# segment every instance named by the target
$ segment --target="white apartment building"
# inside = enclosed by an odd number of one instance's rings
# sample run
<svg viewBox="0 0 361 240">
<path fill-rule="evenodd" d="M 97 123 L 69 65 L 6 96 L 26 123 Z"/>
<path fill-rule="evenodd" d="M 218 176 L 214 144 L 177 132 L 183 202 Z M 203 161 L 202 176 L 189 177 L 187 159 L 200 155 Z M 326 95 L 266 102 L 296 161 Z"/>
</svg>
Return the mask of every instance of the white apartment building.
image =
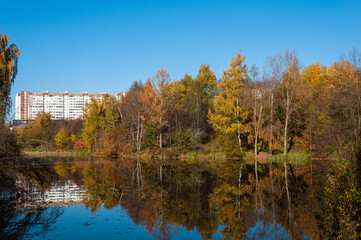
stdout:
<svg viewBox="0 0 361 240">
<path fill-rule="evenodd" d="M 85 105 L 92 98 L 96 98 L 102 100 L 105 94 L 115 97 L 117 100 L 121 100 L 125 96 L 124 92 L 112 94 L 106 93 L 72 93 L 66 92 L 62 93 L 48 92 L 37 92 L 21 91 L 21 93 L 16 94 L 15 115 L 15 120 L 34 120 L 40 112 L 46 112 L 51 114 L 53 120 L 59 120 L 68 119 L 70 120 L 78 118 L 82 116 Z"/>
</svg>

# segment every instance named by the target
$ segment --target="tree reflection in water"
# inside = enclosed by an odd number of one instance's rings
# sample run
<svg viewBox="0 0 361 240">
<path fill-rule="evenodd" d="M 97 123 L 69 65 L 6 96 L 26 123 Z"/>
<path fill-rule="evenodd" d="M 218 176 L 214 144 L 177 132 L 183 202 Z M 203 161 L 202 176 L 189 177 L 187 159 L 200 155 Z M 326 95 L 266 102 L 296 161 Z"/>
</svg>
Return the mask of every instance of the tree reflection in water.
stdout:
<svg viewBox="0 0 361 240">
<path fill-rule="evenodd" d="M 49 187 L 51 182 L 56 176 L 52 166 L 34 163 L 30 163 L 30 160 L 22 159 L 17 159 L 17 161 L 13 161 L 0 171 L 1 178 L 0 187 L 0 239 L 29 239 L 36 235 L 44 235 L 57 220 L 63 211 L 60 207 L 54 207 L 50 212 L 46 207 L 36 206 L 28 206 L 24 205 L 26 200 L 23 196 L 28 194 L 27 191 L 31 191 L 31 189 L 25 189 L 29 182 L 33 182 L 37 184 L 38 188 L 44 190 Z"/>
<path fill-rule="evenodd" d="M 30 238 L 36 235 L 45 236 L 62 213 L 62 208 L 23 205 L 28 199 L 29 184 L 35 184 L 44 192 L 56 183 L 64 184 L 70 180 L 85 189 L 83 204 L 93 212 L 98 211 L 102 205 L 108 210 L 120 205 L 136 225 L 142 226 L 156 239 L 172 239 L 177 237 L 181 226 L 188 231 L 196 230 L 203 239 L 324 239 L 331 235 L 328 221 L 329 217 L 325 207 L 324 187 L 330 180 L 327 161 L 302 165 L 269 163 L 260 165 L 231 160 L 188 164 L 179 161 L 163 160 L 138 161 L 130 159 L 123 159 L 116 161 L 59 161 L 49 165 L 34 163 L 16 167 L 16 171 L 8 171 L 0 170 L 1 181 L 0 186 L 0 239 Z M 344 191 L 333 191 L 329 202 L 336 200 Z M 332 219 L 338 220 L 343 216 L 338 215 Z"/>
<path fill-rule="evenodd" d="M 177 234 L 179 225 L 185 227 L 188 231 L 197 230 L 204 239 L 220 238 L 225 239 L 256 239 L 260 238 L 281 239 L 303 239 L 307 237 L 317 239 L 325 237 L 322 228 L 323 215 L 319 200 L 320 182 L 326 174 L 327 168 L 321 164 L 313 165 L 313 170 L 309 171 L 310 165 L 268 164 L 258 166 L 256 176 L 254 166 L 246 164 L 241 161 L 228 161 L 220 163 L 184 164 L 178 161 L 170 162 L 166 164 L 154 161 L 145 163 L 131 160 L 122 160 L 114 162 L 90 162 L 83 171 L 86 194 L 84 203 L 95 212 L 103 204 L 107 209 L 120 205 L 136 225 L 144 225 L 146 230 L 152 234 L 155 239 L 170 239 Z M 239 181 L 240 173 L 238 169 L 242 169 L 241 181 Z"/>
</svg>

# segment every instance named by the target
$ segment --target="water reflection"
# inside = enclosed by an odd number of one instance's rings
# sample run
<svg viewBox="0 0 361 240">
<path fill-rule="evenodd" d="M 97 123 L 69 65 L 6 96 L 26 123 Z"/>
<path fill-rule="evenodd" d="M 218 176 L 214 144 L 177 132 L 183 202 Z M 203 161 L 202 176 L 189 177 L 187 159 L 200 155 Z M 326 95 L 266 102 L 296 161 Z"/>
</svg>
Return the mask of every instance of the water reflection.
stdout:
<svg viewBox="0 0 361 240">
<path fill-rule="evenodd" d="M 19 198 L 22 203 L 38 203 L 38 207 L 32 214 L 30 227 L 36 222 L 44 222 L 43 232 L 48 230 L 61 214 L 60 210 L 45 211 L 46 206 L 62 206 L 81 202 L 95 214 L 103 205 L 107 210 L 120 206 L 134 224 L 144 227 L 154 239 L 176 239 L 181 227 L 189 231 L 196 230 L 202 239 L 321 239 L 325 237 L 322 228 L 323 213 L 320 202 L 320 187 L 327 170 L 326 162 L 308 165 L 272 164 L 258 165 L 255 172 L 255 166 L 242 161 L 206 162 L 199 164 L 189 164 L 178 161 L 151 161 L 143 162 L 130 159 L 123 159 L 118 161 L 68 161 L 60 160 L 52 164 L 42 165 L 49 167 L 48 173 L 52 176 L 44 175 L 47 180 L 42 182 L 34 180 L 20 183 L 23 194 Z M 12 211 L 18 215 L 12 218 L 15 223 L 4 222 L 7 234 L 15 233 L 16 226 L 22 225 L 18 218 L 27 214 L 20 212 Z"/>
<path fill-rule="evenodd" d="M 49 187 L 56 174 L 50 167 L 39 164 L 28 164 L 28 161 L 18 161 L 19 164 L 13 165 L 8 168 L 3 168 L 0 172 L 1 177 L 0 188 L 0 239 L 16 239 L 31 238 L 34 236 L 45 235 L 46 233 L 57 220 L 62 213 L 62 209 L 58 207 L 52 208 L 52 210 L 48 211 L 47 207 L 39 206 L 35 206 L 29 207 L 26 203 L 26 196 L 29 195 L 32 190 L 26 187 L 32 184 L 37 184 L 38 189 L 44 190 Z"/>
<path fill-rule="evenodd" d="M 203 239 L 210 239 L 218 233 L 224 239 L 260 238 L 265 237 L 283 239 L 302 239 L 306 236 L 317 239 L 323 235 L 318 227 L 317 216 L 323 215 L 314 191 L 318 191 L 318 186 L 314 187 L 310 182 L 315 180 L 315 176 L 311 176 L 308 166 L 276 165 L 259 165 L 257 180 L 251 166 L 238 161 L 219 164 L 187 165 L 175 162 L 162 166 L 137 162 L 132 164 L 122 161 L 114 163 L 89 163 L 84 171 L 84 182 L 86 189 L 86 195 L 84 203 L 94 211 L 103 205 L 107 208 L 111 208 L 119 204 L 124 208 L 135 223 L 145 225 L 146 229 L 153 234 L 155 239 L 169 239 L 177 234 L 177 226 L 182 226 L 189 230 L 197 229 Z M 312 167 L 319 173 L 324 172 L 323 167 L 319 164 Z M 242 165 L 243 171 L 239 173 Z"/>
</svg>

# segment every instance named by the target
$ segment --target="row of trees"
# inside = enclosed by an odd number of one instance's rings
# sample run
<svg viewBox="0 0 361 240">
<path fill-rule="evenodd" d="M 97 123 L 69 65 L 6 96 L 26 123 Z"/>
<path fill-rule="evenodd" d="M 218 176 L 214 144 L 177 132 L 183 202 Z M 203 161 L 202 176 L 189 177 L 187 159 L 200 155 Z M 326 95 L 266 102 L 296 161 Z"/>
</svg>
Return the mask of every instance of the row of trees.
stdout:
<svg viewBox="0 0 361 240">
<path fill-rule="evenodd" d="M 345 157 L 356 159 L 360 153 L 361 119 L 361 54 L 355 49 L 327 67 L 316 62 L 302 69 L 295 51 L 280 51 L 267 59 L 262 75 L 255 65 L 248 67 L 245 62 L 245 57 L 240 51 L 230 62 L 229 67 L 218 80 L 208 65 L 201 65 L 197 75 L 193 77 L 187 74 L 182 79 L 171 81 L 167 70 L 161 69 L 144 83 L 137 81 L 133 83 L 124 99 L 117 101 L 107 95 L 102 101 L 93 99 L 84 109 L 84 120 L 54 124 L 50 119 L 50 114 L 41 113 L 36 120 L 19 133 L 23 140 L 44 143 L 54 142 L 59 148 L 64 149 L 73 147 L 112 156 L 122 153 L 129 154 L 149 148 L 154 153 L 170 149 L 176 156 L 186 149 L 209 151 L 221 151 L 230 156 L 240 156 L 253 149 L 255 157 L 261 150 L 270 154 L 281 153 L 286 154 L 292 150 L 307 150 L 314 156 L 321 157 L 326 156 L 335 151 Z"/>
<path fill-rule="evenodd" d="M 218 81 L 214 73 L 208 65 L 201 65 L 197 76 L 193 77 L 187 74 L 182 79 L 171 81 L 167 70 L 161 69 L 144 83 L 137 81 L 133 83 L 123 101 L 118 102 L 108 97 L 102 102 L 93 100 L 85 109 L 84 114 L 85 122 L 83 136 L 90 150 L 107 149 L 116 153 L 117 149 L 140 151 L 145 148 L 162 149 L 170 147 L 174 149 L 196 148 L 203 144 L 211 142 L 213 146 L 224 151 L 229 155 L 240 155 L 253 148 L 255 155 L 261 150 L 273 154 L 278 151 L 285 154 L 293 149 L 307 149 L 321 157 L 335 150 L 350 158 L 360 151 L 361 121 L 361 99 L 360 88 L 361 80 L 360 53 L 356 50 L 352 50 L 349 55 L 327 67 L 316 62 L 302 69 L 295 51 L 286 50 L 268 58 L 262 76 L 256 66 L 248 67 L 245 62 L 245 56 L 240 52 L 230 61 L 229 68 L 225 70 Z"/>
<path fill-rule="evenodd" d="M 31 147 L 38 146 L 49 149 L 55 147 L 63 150 L 76 149 L 86 149 L 86 144 L 82 137 L 83 123 L 84 122 L 82 119 L 78 119 L 69 121 L 52 121 L 50 113 L 41 112 L 34 121 L 30 123 L 24 127 L 16 128 L 16 132 L 19 140 L 27 146 Z"/>
</svg>

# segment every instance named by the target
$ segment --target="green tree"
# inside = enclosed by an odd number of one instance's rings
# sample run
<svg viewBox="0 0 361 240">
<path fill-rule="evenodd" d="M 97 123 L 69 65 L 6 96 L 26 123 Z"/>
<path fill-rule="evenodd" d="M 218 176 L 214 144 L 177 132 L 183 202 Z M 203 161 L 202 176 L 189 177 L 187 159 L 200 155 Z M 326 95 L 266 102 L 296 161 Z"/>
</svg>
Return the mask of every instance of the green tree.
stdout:
<svg viewBox="0 0 361 240">
<path fill-rule="evenodd" d="M 234 135 L 237 137 L 239 150 L 242 152 L 242 136 L 245 132 L 245 128 L 244 124 L 249 115 L 249 111 L 242 106 L 244 82 L 247 76 L 247 67 L 244 62 L 246 57 L 239 52 L 238 52 L 235 57 L 231 59 L 228 70 L 224 71 L 220 81 L 217 86 L 218 91 L 214 103 L 214 111 L 210 110 L 208 115 L 209 121 L 213 126 L 215 130 L 224 135 Z"/>
<path fill-rule="evenodd" d="M 211 71 L 209 65 L 204 65 L 202 64 L 199 69 L 198 76 L 194 79 L 188 92 L 190 96 L 192 105 L 192 113 L 194 120 L 194 126 L 196 138 L 200 140 L 204 139 L 205 132 L 209 132 L 209 127 L 207 123 L 207 115 L 209 110 L 211 109 L 212 101 L 214 97 L 217 85 L 217 80 L 215 75 L 213 71 Z"/>
</svg>

